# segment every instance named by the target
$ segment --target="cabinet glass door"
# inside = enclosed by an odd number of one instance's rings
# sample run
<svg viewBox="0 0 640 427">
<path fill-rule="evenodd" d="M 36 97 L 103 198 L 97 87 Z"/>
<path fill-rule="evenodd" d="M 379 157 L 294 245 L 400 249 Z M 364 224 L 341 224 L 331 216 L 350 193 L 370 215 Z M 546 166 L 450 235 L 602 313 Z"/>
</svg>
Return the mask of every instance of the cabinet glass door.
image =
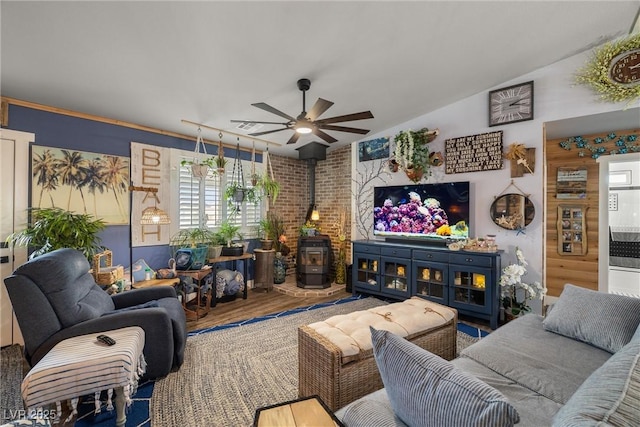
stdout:
<svg viewBox="0 0 640 427">
<path fill-rule="evenodd" d="M 371 290 L 380 290 L 379 275 L 379 264 L 380 262 L 379 257 L 366 255 L 355 255 L 355 263 L 353 267 L 354 283 L 357 287 L 370 289 Z"/>
<path fill-rule="evenodd" d="M 431 263 L 421 263 L 416 261 L 414 264 L 414 281 L 416 287 L 414 293 L 417 295 L 442 304 L 447 304 L 448 300 L 447 283 L 448 277 L 447 264 Z"/>
<path fill-rule="evenodd" d="M 409 296 L 410 276 L 410 261 L 391 258 L 382 258 L 383 268 L 381 272 L 384 290 L 385 292 L 396 293 L 405 296 Z"/>
<path fill-rule="evenodd" d="M 468 309 L 472 309 L 476 311 L 489 313 L 491 310 L 491 301 L 489 301 L 489 294 L 486 290 L 487 284 L 491 283 L 491 270 L 487 269 L 476 269 L 469 267 L 462 267 L 450 266 L 450 272 L 453 285 L 451 288 L 450 300 L 450 304 Z"/>
</svg>

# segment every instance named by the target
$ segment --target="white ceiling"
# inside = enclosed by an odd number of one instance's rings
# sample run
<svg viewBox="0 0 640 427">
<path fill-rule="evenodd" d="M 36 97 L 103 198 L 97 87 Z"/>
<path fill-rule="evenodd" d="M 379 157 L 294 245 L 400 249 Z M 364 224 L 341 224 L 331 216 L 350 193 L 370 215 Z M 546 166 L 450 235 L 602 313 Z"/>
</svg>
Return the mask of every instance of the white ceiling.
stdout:
<svg viewBox="0 0 640 427">
<path fill-rule="evenodd" d="M 0 1 L 1 29 L 1 95 L 196 136 L 196 127 L 180 122 L 184 119 L 239 133 L 230 119 L 281 121 L 279 117 L 250 105 L 262 101 L 294 117 L 302 110 L 302 97 L 295 84 L 299 78 L 309 78 L 312 83 L 307 95 L 307 108 L 320 96 L 335 103 L 321 118 L 371 110 L 375 118 L 343 124 L 368 129 L 375 133 L 424 114 L 630 32 L 640 8 L 640 1 L 473 1 L 349 2 L 327 1 L 124 2 Z M 269 149 L 278 154 L 297 157 L 296 148 L 319 138 L 305 135 L 296 144 Z M 342 146 L 363 138 L 358 134 L 327 132 L 339 140 L 331 146 Z M 283 145 L 294 131 L 287 130 L 262 137 Z M 217 140 L 217 132 L 204 129 L 204 138 Z M 237 139 L 225 134 L 222 141 L 233 144 Z M 240 145 L 251 146 L 251 138 L 241 138 Z"/>
</svg>

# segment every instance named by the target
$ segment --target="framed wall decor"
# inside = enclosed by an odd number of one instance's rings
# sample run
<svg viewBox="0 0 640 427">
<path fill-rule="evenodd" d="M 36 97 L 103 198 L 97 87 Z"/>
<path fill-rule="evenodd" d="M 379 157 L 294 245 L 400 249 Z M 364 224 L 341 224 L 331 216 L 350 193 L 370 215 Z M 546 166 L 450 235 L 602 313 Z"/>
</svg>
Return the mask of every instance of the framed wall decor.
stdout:
<svg viewBox="0 0 640 427">
<path fill-rule="evenodd" d="M 32 201 L 31 206 L 35 208 L 58 208 L 77 213 L 90 214 L 104 221 L 108 225 L 121 225 L 129 223 L 129 205 L 130 159 L 126 157 L 34 145 L 32 149 L 31 161 L 32 179 L 31 187 Z"/>
<path fill-rule="evenodd" d="M 531 120 L 534 118 L 534 82 L 531 81 L 489 91 L 489 126 L 495 126 L 524 121 Z"/>
<path fill-rule="evenodd" d="M 557 235 L 558 243 L 558 254 L 565 256 L 575 255 L 582 256 L 587 254 L 587 241 L 586 216 L 587 206 L 571 205 L 558 205 Z"/>
<path fill-rule="evenodd" d="M 359 142 L 358 148 L 359 154 L 359 161 L 361 162 L 378 159 L 387 158 L 389 157 L 389 137 L 382 137 L 375 139 L 364 141 Z"/>
</svg>

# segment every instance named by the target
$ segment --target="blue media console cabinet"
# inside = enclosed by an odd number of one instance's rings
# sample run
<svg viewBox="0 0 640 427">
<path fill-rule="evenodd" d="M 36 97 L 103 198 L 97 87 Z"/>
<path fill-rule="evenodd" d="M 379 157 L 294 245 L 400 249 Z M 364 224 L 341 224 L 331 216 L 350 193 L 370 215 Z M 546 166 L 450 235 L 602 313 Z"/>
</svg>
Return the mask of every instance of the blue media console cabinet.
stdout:
<svg viewBox="0 0 640 427">
<path fill-rule="evenodd" d="M 419 244 L 376 241 L 353 241 L 353 263 L 352 272 L 353 292 L 373 295 L 401 300 L 416 296 L 422 297 L 457 309 L 459 313 L 488 321 L 492 329 L 497 329 L 500 303 L 498 281 L 501 269 L 500 252 L 451 251 L 444 247 L 433 247 Z"/>
</svg>

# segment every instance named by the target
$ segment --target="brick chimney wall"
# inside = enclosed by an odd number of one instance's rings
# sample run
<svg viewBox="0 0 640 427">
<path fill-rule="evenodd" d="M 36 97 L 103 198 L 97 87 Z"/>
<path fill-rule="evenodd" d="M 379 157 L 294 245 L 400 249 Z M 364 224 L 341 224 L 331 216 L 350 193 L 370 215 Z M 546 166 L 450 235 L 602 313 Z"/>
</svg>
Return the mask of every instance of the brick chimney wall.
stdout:
<svg viewBox="0 0 640 427">
<path fill-rule="evenodd" d="M 347 220 L 346 236 L 346 246 L 347 260 L 350 260 L 351 247 L 350 242 L 351 236 L 350 232 L 351 180 L 351 146 L 346 146 L 327 153 L 327 158 L 317 162 L 316 169 L 315 198 L 317 208 L 320 214 L 320 220 L 318 224 L 321 228 L 321 232 L 330 236 L 335 259 L 339 250 L 338 231 L 336 225 L 339 221 L 340 211 L 345 210 Z M 287 243 L 294 255 L 296 253 L 299 228 L 304 222 L 310 202 L 308 164 L 306 160 L 301 160 L 269 154 L 276 180 L 281 184 L 281 190 L 275 205 L 270 206 L 270 210 L 281 216 L 284 220 Z"/>
</svg>

